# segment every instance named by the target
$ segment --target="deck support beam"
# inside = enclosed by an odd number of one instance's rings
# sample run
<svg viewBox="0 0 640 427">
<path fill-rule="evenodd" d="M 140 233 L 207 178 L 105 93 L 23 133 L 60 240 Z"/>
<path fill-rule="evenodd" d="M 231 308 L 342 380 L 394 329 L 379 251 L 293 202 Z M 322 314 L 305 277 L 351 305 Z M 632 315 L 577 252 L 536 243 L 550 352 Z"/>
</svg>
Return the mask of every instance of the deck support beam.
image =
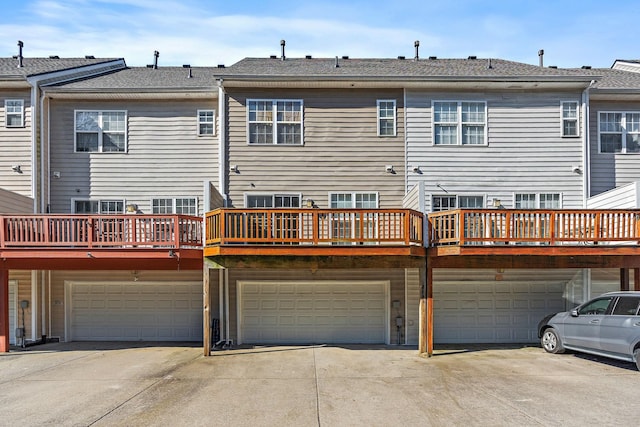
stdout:
<svg viewBox="0 0 640 427">
<path fill-rule="evenodd" d="M 634 291 L 640 291 L 640 268 L 635 268 L 633 269 L 634 277 Z"/>
<path fill-rule="evenodd" d="M 630 279 L 629 269 L 627 268 L 620 268 L 620 290 L 623 291 L 629 291 Z"/>
<path fill-rule="evenodd" d="M 9 352 L 9 279 L 8 281 L 9 271 L 5 269 L 0 269 L 0 352 Z"/>
<path fill-rule="evenodd" d="M 203 265 L 203 348 L 204 356 L 210 356 L 212 344 L 211 339 L 211 301 L 210 292 L 211 288 L 210 273 L 210 267 L 206 259 Z"/>
<path fill-rule="evenodd" d="M 433 275 L 432 268 L 427 265 L 426 268 L 420 268 L 421 291 L 419 310 L 419 354 L 425 354 L 430 358 L 433 353 L 433 286 L 432 281 Z"/>
</svg>

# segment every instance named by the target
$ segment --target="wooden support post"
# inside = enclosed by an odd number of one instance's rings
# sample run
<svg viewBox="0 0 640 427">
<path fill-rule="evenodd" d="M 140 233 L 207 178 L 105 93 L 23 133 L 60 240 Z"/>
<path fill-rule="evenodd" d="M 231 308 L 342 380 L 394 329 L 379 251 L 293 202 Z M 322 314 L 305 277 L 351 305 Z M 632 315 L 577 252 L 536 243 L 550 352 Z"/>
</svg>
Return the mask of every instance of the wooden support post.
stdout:
<svg viewBox="0 0 640 427">
<path fill-rule="evenodd" d="M 427 353 L 430 358 L 433 354 L 433 341 L 434 335 L 433 312 L 433 269 L 428 265 L 427 272 L 426 283 L 427 317 Z"/>
<path fill-rule="evenodd" d="M 211 340 L 211 298 L 210 291 L 211 287 L 210 274 L 210 268 L 206 260 L 203 264 L 203 348 L 205 357 L 211 355 L 211 349 L 212 345 Z"/>
<path fill-rule="evenodd" d="M 634 277 L 634 291 L 640 291 L 640 268 L 635 268 L 633 269 Z"/>
<path fill-rule="evenodd" d="M 0 269 L 0 352 L 9 352 L 9 283 L 8 279 L 9 273 L 7 269 Z"/>
<path fill-rule="evenodd" d="M 426 277 L 426 263 L 424 268 L 420 268 L 420 290 L 419 313 L 419 354 L 421 355 L 427 353 L 427 304 L 426 297 L 427 293 L 426 288 L 427 288 Z"/>
<path fill-rule="evenodd" d="M 629 289 L 630 278 L 629 273 L 629 269 L 625 268 L 620 268 L 620 290 L 623 291 L 628 291 Z"/>
</svg>

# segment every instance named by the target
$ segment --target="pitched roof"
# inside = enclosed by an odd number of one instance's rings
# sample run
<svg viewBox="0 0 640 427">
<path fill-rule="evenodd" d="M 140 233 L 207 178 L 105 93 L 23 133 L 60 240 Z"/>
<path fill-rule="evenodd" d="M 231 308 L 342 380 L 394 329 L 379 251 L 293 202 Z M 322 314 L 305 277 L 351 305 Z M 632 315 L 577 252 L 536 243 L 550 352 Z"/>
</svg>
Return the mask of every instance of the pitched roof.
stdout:
<svg viewBox="0 0 640 427">
<path fill-rule="evenodd" d="M 25 57 L 22 61 L 23 67 L 18 67 L 18 58 L 0 58 L 0 78 L 14 78 L 19 77 L 24 78 L 54 72 L 71 70 L 87 66 L 111 62 L 113 61 L 122 60 L 122 58 L 31 58 Z"/>
<path fill-rule="evenodd" d="M 568 69 L 584 75 L 590 75 L 595 82 L 591 88 L 603 90 L 605 89 L 626 90 L 640 90 L 640 73 L 635 72 L 609 68 L 594 68 L 592 69 Z"/>
</svg>

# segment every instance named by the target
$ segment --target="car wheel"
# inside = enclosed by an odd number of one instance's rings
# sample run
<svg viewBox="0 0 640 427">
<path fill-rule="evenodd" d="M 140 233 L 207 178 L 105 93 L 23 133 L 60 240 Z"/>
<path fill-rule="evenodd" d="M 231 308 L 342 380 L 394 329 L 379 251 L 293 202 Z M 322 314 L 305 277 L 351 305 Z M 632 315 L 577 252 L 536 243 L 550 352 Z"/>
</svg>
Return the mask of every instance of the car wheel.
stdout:
<svg viewBox="0 0 640 427">
<path fill-rule="evenodd" d="M 634 350 L 634 356 L 636 365 L 638 370 L 640 371 L 640 348 L 638 348 Z"/>
<path fill-rule="evenodd" d="M 562 344 L 561 340 L 554 328 L 547 328 L 543 333 L 541 340 L 541 344 L 546 352 L 556 354 L 564 352 L 564 348 Z"/>
</svg>

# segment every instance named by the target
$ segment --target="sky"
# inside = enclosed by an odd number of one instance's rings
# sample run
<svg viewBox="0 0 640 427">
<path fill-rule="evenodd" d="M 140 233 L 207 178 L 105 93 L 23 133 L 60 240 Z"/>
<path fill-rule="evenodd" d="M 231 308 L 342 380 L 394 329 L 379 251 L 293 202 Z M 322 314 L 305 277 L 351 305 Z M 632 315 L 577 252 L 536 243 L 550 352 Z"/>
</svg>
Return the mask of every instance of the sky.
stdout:
<svg viewBox="0 0 640 427">
<path fill-rule="evenodd" d="M 414 58 L 414 41 L 420 41 L 419 57 L 462 58 L 474 55 L 480 58 L 499 58 L 538 65 L 538 50 L 544 49 L 544 65 L 563 67 L 610 67 L 616 59 L 640 59 L 640 50 L 634 33 L 640 13 L 640 2 L 636 0 L 615 0 L 615 8 L 600 0 L 405 0 L 298 0 L 294 1 L 256 0 L 2 0 L 0 19 L 0 57 L 10 57 L 18 53 L 18 39 L 24 42 L 24 57 L 75 57 L 124 58 L 128 66 L 144 66 L 154 62 L 154 51 L 159 51 L 158 65 L 163 66 L 205 66 L 230 65 L 246 57 L 266 57 L 281 54 L 280 40 L 286 40 L 286 57 L 332 57 L 347 55 L 353 58 L 394 58 L 400 55 Z"/>
</svg>

